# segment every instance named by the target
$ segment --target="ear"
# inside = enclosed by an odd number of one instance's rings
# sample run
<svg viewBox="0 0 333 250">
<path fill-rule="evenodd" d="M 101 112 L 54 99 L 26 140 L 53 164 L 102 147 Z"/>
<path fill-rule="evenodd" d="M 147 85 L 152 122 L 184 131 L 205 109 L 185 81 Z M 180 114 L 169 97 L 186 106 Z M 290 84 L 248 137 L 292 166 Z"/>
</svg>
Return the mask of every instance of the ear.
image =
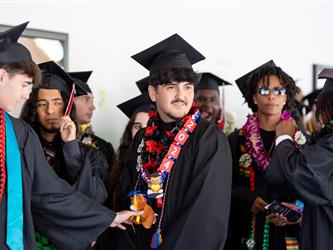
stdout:
<svg viewBox="0 0 333 250">
<path fill-rule="evenodd" d="M 1 68 L 0 69 L 0 82 L 2 82 L 6 74 L 7 73 L 5 69 Z"/>
<path fill-rule="evenodd" d="M 156 102 L 157 89 L 151 85 L 150 86 L 149 84 L 148 89 L 149 96 L 152 102 Z"/>
<path fill-rule="evenodd" d="M 254 95 L 252 96 L 254 104 L 257 104 L 257 99 L 256 95 Z"/>
</svg>

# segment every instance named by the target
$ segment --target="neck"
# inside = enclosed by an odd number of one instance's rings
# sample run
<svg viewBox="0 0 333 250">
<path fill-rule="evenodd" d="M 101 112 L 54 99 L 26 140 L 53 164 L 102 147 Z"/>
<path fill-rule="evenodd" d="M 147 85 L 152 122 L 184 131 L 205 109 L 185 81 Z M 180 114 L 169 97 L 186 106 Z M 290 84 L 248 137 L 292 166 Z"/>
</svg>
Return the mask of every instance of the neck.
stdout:
<svg viewBox="0 0 333 250">
<path fill-rule="evenodd" d="M 52 142 L 54 141 L 57 134 L 57 132 L 51 133 L 44 130 L 40 129 L 40 136 L 48 142 Z"/>
<path fill-rule="evenodd" d="M 261 128 L 267 131 L 275 131 L 276 127 L 280 121 L 281 114 L 275 115 L 269 115 L 263 114 L 258 112 L 259 125 L 260 127 Z"/>
</svg>

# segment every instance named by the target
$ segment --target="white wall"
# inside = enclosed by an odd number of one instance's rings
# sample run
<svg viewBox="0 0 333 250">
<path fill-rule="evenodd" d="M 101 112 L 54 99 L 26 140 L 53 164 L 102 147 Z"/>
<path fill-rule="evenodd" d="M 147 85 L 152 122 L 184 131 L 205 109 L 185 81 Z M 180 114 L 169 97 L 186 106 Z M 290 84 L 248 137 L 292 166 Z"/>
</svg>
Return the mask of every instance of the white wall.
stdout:
<svg viewBox="0 0 333 250">
<path fill-rule="evenodd" d="M 102 99 L 99 91 L 105 90 L 106 96 L 104 105 L 96 109 L 93 121 L 94 127 L 98 134 L 112 142 L 117 147 L 127 119 L 115 106 L 120 103 L 140 93 L 133 82 L 147 75 L 147 71 L 133 60 L 130 56 L 175 33 L 179 34 L 206 56 L 206 60 L 193 66 L 197 71 L 210 71 L 232 81 L 260 64 L 272 59 L 299 82 L 305 93 L 311 92 L 312 84 L 311 63 L 333 65 L 332 34 L 333 4 L 328 2 L 319 3 L 302 1 L 284 2 L 227 2 L 221 3 L 210 1 L 156 1 L 115 1 L 90 3 L 86 1 L 30 2 L 0 2 L 0 24 L 16 25 L 27 20 L 31 21 L 28 27 L 69 33 L 69 66 L 71 71 L 92 69 L 94 72 L 90 80 L 90 84 L 95 95 L 97 105 Z M 227 109 L 235 113 L 238 126 L 243 123 L 248 111 L 237 88 L 235 86 L 226 88 L 226 101 Z"/>
</svg>

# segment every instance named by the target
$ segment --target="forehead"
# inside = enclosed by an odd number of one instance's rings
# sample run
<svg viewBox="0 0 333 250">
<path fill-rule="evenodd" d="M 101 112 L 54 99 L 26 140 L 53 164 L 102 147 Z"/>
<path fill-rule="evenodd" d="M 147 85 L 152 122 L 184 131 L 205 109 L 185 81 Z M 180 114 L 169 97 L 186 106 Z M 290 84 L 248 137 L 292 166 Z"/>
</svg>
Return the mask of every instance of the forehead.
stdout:
<svg viewBox="0 0 333 250">
<path fill-rule="evenodd" d="M 201 90 L 196 90 L 195 92 L 195 96 L 213 97 L 215 97 L 219 96 L 219 94 L 216 90 L 208 89 L 205 89 Z"/>
<path fill-rule="evenodd" d="M 260 79 L 257 85 L 257 86 L 261 86 L 276 87 L 284 86 L 283 82 L 276 76 L 274 75 L 268 75 Z"/>
<path fill-rule="evenodd" d="M 47 89 L 41 88 L 38 90 L 37 97 L 38 100 L 43 99 L 47 100 L 58 99 L 58 98 L 62 99 L 62 97 L 60 93 L 60 90 L 54 89 Z"/>
</svg>

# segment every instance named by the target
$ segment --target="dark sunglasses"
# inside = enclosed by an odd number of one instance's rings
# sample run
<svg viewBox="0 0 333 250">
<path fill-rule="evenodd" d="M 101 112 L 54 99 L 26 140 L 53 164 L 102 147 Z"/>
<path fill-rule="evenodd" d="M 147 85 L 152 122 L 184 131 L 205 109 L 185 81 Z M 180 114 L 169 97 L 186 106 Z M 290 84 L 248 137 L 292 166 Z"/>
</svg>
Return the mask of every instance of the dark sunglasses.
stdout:
<svg viewBox="0 0 333 250">
<path fill-rule="evenodd" d="M 286 94 L 286 88 L 282 87 L 275 87 L 271 89 L 266 86 L 262 86 L 257 89 L 257 93 L 259 93 L 261 95 L 268 95 L 272 92 L 274 95 L 278 96 L 282 96 Z"/>
</svg>

